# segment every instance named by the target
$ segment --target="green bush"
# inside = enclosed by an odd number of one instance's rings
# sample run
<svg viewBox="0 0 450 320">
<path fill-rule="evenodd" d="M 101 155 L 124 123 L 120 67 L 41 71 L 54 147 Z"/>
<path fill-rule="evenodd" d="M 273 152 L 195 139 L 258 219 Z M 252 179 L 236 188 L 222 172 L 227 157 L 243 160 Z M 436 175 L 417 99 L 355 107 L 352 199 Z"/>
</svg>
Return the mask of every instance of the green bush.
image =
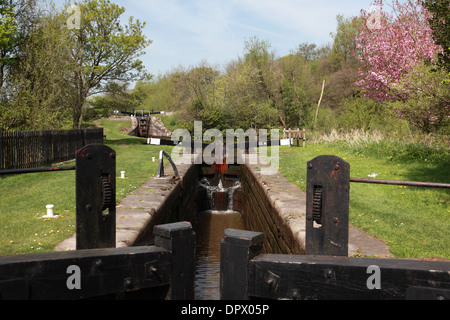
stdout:
<svg viewBox="0 0 450 320">
<path fill-rule="evenodd" d="M 335 113 L 332 109 L 326 108 L 324 108 L 319 110 L 316 125 L 315 123 L 315 128 L 319 128 L 326 133 L 330 133 L 332 129 L 336 129 L 339 127 L 339 123 Z"/>
<path fill-rule="evenodd" d="M 340 128 L 345 130 L 358 129 L 369 130 L 386 124 L 386 112 L 380 104 L 373 100 L 361 97 L 344 98 L 339 105 L 339 109 L 341 112 L 338 118 Z"/>
</svg>

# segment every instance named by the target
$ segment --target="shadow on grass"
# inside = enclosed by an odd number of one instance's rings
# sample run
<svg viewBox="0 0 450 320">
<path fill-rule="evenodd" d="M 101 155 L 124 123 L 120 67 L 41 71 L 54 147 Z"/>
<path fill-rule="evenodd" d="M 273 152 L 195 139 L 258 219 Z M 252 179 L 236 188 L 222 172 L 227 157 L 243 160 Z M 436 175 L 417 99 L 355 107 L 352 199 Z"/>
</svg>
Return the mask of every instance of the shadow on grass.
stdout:
<svg viewBox="0 0 450 320">
<path fill-rule="evenodd" d="M 425 165 L 420 168 L 420 170 L 412 170 L 408 172 L 408 176 L 411 177 L 411 180 L 419 181 L 432 182 L 446 183 L 450 183 L 450 162 L 445 163 L 439 163 L 433 166 Z"/>
<path fill-rule="evenodd" d="M 434 154 L 424 155 L 419 155 L 415 158 L 414 155 L 406 155 L 404 158 L 400 157 L 396 159 L 396 163 L 398 163 L 402 166 L 406 166 L 406 175 L 408 180 L 415 181 L 433 182 L 446 183 L 450 183 L 450 153 L 445 150 L 438 150 Z"/>
</svg>

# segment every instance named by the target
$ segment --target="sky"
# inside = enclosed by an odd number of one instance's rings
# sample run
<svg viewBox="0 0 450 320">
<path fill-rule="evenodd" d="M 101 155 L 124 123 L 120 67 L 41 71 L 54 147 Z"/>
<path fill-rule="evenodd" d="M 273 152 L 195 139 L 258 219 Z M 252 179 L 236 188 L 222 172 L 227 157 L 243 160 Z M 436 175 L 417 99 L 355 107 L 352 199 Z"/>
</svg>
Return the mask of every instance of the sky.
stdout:
<svg viewBox="0 0 450 320">
<path fill-rule="evenodd" d="M 191 0 L 112 0 L 110 1 L 126 8 L 122 21 L 127 23 L 129 15 L 146 22 L 145 33 L 148 39 L 152 40 L 152 44 L 146 48 L 146 55 L 140 57 L 149 72 L 154 75 L 164 75 L 178 66 L 189 67 L 198 65 L 203 61 L 221 68 L 244 53 L 244 42 L 255 36 L 271 44 L 271 48 L 277 57 L 286 55 L 297 49 L 300 43 L 314 43 L 319 46 L 332 42 L 331 32 L 336 32 L 336 15 L 341 14 L 347 17 L 359 15 L 361 10 L 367 10 L 373 1 L 369 0 Z M 64 5 L 64 0 L 55 0 L 56 5 L 60 7 Z"/>
</svg>

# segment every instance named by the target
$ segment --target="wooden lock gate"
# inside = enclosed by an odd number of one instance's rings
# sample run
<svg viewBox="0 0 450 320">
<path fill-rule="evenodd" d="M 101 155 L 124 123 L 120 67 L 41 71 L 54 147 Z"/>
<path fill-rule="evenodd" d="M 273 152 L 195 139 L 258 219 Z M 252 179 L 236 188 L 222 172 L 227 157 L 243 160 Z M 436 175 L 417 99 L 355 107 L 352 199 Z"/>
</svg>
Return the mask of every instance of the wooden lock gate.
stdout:
<svg viewBox="0 0 450 320">
<path fill-rule="evenodd" d="M 228 300 L 269 299 L 335 299 L 339 300 L 346 299 L 356 300 L 361 299 L 405 299 L 446 300 L 450 299 L 450 261 L 425 261 L 398 259 L 348 257 L 348 215 L 350 182 L 372 182 L 350 178 L 350 165 L 342 159 L 334 156 L 320 156 L 307 163 L 307 173 L 306 226 L 305 255 L 261 254 L 264 233 L 230 229 L 225 230 L 221 246 L 221 274 L 220 285 L 221 299 Z M 384 181 L 376 181 L 371 183 L 401 184 L 447 188 L 449 184 L 436 184 Z"/>
<path fill-rule="evenodd" d="M 105 297 L 112 298 L 141 298 L 181 300 L 194 298 L 194 284 L 195 234 L 189 221 L 154 226 L 155 246 L 115 248 L 116 211 L 115 207 L 116 181 L 116 152 L 109 147 L 99 144 L 86 146 L 77 152 L 75 167 L 59 168 L 41 168 L 15 172 L 10 171 L 3 174 L 31 172 L 52 172 L 62 170 L 76 170 L 76 250 L 72 251 L 8 256 L 0 256 L 0 299 L 42 300 L 47 299 L 84 299 Z"/>
</svg>

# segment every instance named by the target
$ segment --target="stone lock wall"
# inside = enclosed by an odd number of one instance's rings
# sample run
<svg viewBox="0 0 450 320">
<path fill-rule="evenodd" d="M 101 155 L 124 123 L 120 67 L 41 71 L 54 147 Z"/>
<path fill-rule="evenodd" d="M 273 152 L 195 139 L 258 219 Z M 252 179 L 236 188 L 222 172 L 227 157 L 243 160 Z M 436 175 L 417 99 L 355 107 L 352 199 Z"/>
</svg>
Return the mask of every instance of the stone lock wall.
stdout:
<svg viewBox="0 0 450 320">
<path fill-rule="evenodd" d="M 153 227 L 157 225 L 182 221 L 193 221 L 197 211 L 197 184 L 199 173 L 199 166 L 193 165 L 176 166 L 181 176 L 179 180 L 172 179 L 171 168 L 166 168 L 170 175 L 160 178 L 153 178 L 138 190 L 141 198 L 145 195 L 153 200 L 151 204 L 146 205 L 146 209 L 151 215 L 145 227 L 140 230 L 139 234 L 133 242 L 134 246 L 139 245 L 143 245 L 151 243 L 153 238 Z"/>
<path fill-rule="evenodd" d="M 260 168 L 256 165 L 251 165 L 245 164 L 241 166 L 241 177 L 243 204 L 243 210 L 244 218 L 247 228 L 252 231 L 264 232 L 264 240 L 263 249 L 265 253 L 286 254 L 304 254 L 305 250 L 305 241 L 304 239 L 306 207 L 305 198 L 300 189 L 285 178 L 279 174 L 268 176 L 264 176 L 260 174 Z"/>
</svg>

